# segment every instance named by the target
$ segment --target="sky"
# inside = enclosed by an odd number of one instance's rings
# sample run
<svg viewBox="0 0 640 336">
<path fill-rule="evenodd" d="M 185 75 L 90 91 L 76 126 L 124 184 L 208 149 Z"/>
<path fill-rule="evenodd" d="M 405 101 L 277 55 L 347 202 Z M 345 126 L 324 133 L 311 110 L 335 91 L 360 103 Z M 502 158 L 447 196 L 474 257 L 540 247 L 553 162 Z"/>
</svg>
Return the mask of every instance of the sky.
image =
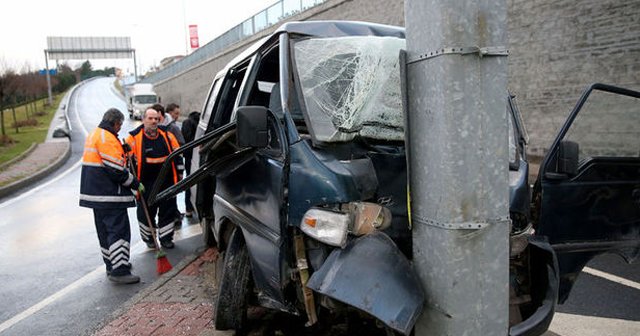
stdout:
<svg viewBox="0 0 640 336">
<path fill-rule="evenodd" d="M 198 26 L 200 47 L 255 14 L 273 4 L 278 0 L 116 0 L 105 1 L 85 0 L 56 0 L 52 1 L 32 0 L 12 0 L 2 2 L 3 17 L 0 21 L 0 68 L 10 68 L 16 71 L 43 69 L 45 65 L 44 51 L 47 47 L 47 36 L 130 36 L 131 45 L 136 51 L 139 75 L 158 63 L 165 57 L 176 55 L 184 55 L 188 50 L 188 25 L 194 24 Z M 89 60 L 95 69 L 101 69 L 108 66 L 116 66 L 128 73 L 133 73 L 133 59 L 109 60 Z M 78 67 L 85 60 L 70 60 L 66 62 L 74 68 Z M 55 61 L 49 60 L 49 68 L 55 67 Z"/>
</svg>

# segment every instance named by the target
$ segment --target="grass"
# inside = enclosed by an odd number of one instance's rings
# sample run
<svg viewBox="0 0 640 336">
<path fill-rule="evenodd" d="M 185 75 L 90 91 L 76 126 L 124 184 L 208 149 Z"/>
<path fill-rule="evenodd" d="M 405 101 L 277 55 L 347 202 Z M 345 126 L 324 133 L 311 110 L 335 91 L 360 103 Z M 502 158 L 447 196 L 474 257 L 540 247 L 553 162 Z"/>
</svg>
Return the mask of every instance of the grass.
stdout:
<svg viewBox="0 0 640 336">
<path fill-rule="evenodd" d="M 44 106 L 46 98 L 37 101 L 35 111 L 29 109 L 29 118 L 35 119 L 37 123 L 32 126 L 23 126 L 19 128 L 17 134 L 14 125 L 13 113 L 11 109 L 4 110 L 4 115 L 5 129 L 6 135 L 14 142 L 9 144 L 4 144 L 0 143 L 0 164 L 8 161 L 24 152 L 30 147 L 32 143 L 43 143 L 46 137 L 50 123 L 64 94 L 55 95 L 53 104 L 50 106 Z M 22 105 L 15 108 L 16 118 L 19 124 L 35 123 L 33 121 L 27 122 L 27 109 L 26 105 Z"/>
</svg>

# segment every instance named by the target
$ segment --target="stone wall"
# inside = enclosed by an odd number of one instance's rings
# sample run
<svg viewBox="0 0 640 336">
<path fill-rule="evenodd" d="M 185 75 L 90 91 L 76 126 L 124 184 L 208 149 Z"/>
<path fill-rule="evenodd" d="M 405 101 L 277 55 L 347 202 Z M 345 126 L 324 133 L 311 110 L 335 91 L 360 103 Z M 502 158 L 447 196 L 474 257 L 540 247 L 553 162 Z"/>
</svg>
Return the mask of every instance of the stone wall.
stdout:
<svg viewBox="0 0 640 336">
<path fill-rule="evenodd" d="M 509 10 L 509 87 L 516 94 L 530 137 L 530 151 L 540 155 L 548 147 L 584 89 L 591 83 L 598 82 L 640 90 L 640 1 L 598 0 L 508 0 Z"/>
<path fill-rule="evenodd" d="M 615 0 L 508 0 L 509 58 L 509 89 L 518 96 L 518 102 L 530 135 L 530 150 L 532 154 L 543 154 L 585 87 L 594 82 L 602 82 L 640 90 L 640 0 L 625 1 Z M 235 44 L 220 54 L 185 73 L 155 84 L 165 103 L 178 102 L 185 114 L 193 110 L 201 110 L 214 75 L 228 62 L 245 48 L 277 28 L 272 27 L 251 38 Z M 365 21 L 404 26 L 404 0 L 329 0 L 321 5 L 290 18 L 291 21 L 308 20 L 346 20 Z"/>
</svg>

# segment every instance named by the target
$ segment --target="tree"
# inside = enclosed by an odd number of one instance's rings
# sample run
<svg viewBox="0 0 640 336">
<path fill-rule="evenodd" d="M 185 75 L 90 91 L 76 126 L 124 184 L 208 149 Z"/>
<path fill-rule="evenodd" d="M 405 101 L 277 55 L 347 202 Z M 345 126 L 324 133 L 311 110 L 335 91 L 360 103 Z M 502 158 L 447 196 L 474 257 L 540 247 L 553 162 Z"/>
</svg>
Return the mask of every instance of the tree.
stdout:
<svg viewBox="0 0 640 336">
<path fill-rule="evenodd" d="M 7 63 L 4 58 L 0 58 L 0 127 L 1 135 L 0 144 L 3 144 L 7 141 L 6 137 L 6 133 L 4 117 L 4 108 L 9 105 L 9 101 L 11 96 L 15 92 L 16 76 L 14 71 Z"/>
<path fill-rule="evenodd" d="M 80 76 L 82 80 L 92 77 L 92 73 L 93 71 L 91 63 L 87 60 L 81 65 L 80 70 Z"/>
<path fill-rule="evenodd" d="M 52 82 L 52 90 L 57 93 L 63 92 L 69 88 L 76 83 L 76 76 L 74 71 L 70 68 L 68 64 L 64 63 L 58 67 L 58 72 L 56 76 L 56 82 L 54 85 Z"/>
</svg>

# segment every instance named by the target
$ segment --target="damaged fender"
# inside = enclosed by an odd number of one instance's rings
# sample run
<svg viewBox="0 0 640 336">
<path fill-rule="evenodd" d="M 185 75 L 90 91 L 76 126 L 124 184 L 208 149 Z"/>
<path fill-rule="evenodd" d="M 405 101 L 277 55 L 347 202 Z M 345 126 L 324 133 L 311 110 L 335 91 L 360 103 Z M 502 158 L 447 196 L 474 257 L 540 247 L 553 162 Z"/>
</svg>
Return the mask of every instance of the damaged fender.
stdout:
<svg viewBox="0 0 640 336">
<path fill-rule="evenodd" d="M 319 269 L 312 274 L 307 286 L 317 292 L 367 312 L 381 321 L 391 328 L 406 335 L 410 333 L 417 319 L 422 311 L 425 298 L 418 277 L 410 263 L 387 235 L 381 232 L 375 232 L 349 242 L 344 249 L 335 249 Z"/>
</svg>

